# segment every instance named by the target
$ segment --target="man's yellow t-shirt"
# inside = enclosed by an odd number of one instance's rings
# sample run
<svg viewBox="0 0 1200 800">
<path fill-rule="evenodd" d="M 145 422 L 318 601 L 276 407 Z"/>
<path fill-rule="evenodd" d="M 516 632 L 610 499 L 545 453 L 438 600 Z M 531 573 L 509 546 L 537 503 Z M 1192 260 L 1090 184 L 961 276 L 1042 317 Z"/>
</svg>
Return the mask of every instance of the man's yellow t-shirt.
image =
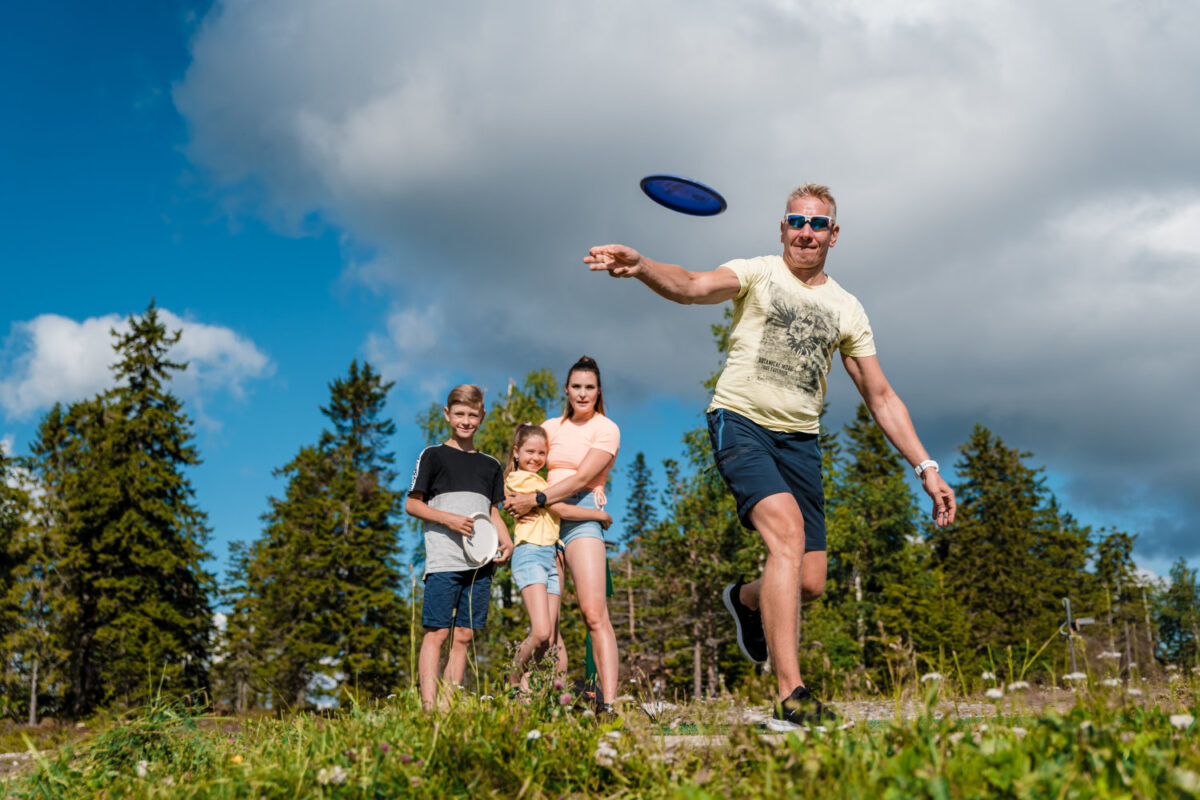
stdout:
<svg viewBox="0 0 1200 800">
<path fill-rule="evenodd" d="M 727 359 L 720 375 L 709 410 L 724 408 L 743 416 L 765 428 L 776 431 L 818 433 L 822 406 L 827 386 L 826 380 L 835 351 L 853 357 L 872 356 L 876 351 L 868 318 L 860 302 L 829 276 L 820 286 L 809 286 L 792 275 L 781 255 L 735 260 L 722 265 L 736 273 L 741 286 L 736 297 Z"/>
</svg>

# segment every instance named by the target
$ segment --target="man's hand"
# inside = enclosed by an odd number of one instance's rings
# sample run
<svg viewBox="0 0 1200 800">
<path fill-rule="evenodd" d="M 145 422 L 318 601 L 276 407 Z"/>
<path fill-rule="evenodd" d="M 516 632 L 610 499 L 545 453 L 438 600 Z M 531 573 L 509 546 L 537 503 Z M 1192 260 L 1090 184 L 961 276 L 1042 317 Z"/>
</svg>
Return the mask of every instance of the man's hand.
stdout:
<svg viewBox="0 0 1200 800">
<path fill-rule="evenodd" d="M 610 244 L 602 246 L 592 247 L 589 251 L 589 255 L 583 259 L 591 271 L 607 271 L 612 277 L 635 277 L 641 269 L 642 255 L 636 250 L 627 246 L 618 244 Z"/>
<path fill-rule="evenodd" d="M 456 514 L 450 512 L 446 512 L 445 517 L 442 521 L 442 524 L 453 532 L 470 537 L 474 535 L 474 518 Z"/>
<path fill-rule="evenodd" d="M 922 484 L 923 488 L 933 501 L 932 519 L 938 527 L 945 527 L 953 523 L 956 510 L 956 502 L 954 492 L 942 478 L 937 470 L 932 468 L 925 470 L 922 476 Z"/>
<path fill-rule="evenodd" d="M 504 506 L 505 510 L 516 520 L 520 520 L 536 507 L 537 503 L 535 494 L 529 493 L 517 494 L 506 492 Z"/>
</svg>

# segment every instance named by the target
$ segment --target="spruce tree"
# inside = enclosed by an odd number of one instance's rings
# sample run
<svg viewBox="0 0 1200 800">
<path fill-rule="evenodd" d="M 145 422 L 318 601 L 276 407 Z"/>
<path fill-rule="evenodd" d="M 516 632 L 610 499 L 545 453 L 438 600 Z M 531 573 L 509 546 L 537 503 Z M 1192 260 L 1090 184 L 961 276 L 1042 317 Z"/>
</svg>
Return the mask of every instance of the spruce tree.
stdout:
<svg viewBox="0 0 1200 800">
<path fill-rule="evenodd" d="M 854 420 L 845 426 L 844 435 L 849 444 L 843 462 L 837 465 L 837 480 L 828 492 L 827 517 L 830 556 L 828 601 L 843 607 L 845 618 L 853 624 L 864 668 L 877 666 L 881 654 L 879 641 L 875 634 L 877 627 L 877 609 L 883 601 L 884 589 L 902 579 L 902 553 L 917 536 L 915 497 L 906 480 L 907 470 L 902 458 L 891 446 L 864 403 L 859 403 Z"/>
<path fill-rule="evenodd" d="M 287 479 L 284 497 L 271 499 L 263 535 L 246 551 L 239 546 L 230 551 L 239 573 L 226 584 L 231 607 L 221 651 L 231 662 L 221 670 L 224 690 L 234 708 L 263 700 L 275 708 L 306 707 L 321 693 L 335 696 L 348 689 L 373 697 L 383 697 L 397 686 L 408 657 L 402 579 L 398 562 L 401 551 L 398 527 L 401 493 L 392 488 L 394 457 L 385 449 L 396 428 L 383 412 L 390 387 L 369 364 L 352 361 L 346 376 L 330 383 L 330 402 L 320 410 L 330 423 L 315 445 L 306 446 L 276 474 Z M 265 655 L 256 665 L 252 654 Z"/>
<path fill-rule="evenodd" d="M 395 424 L 383 414 L 386 396 L 393 384 L 384 382 L 369 364 L 352 362 L 346 377 L 332 382 L 330 405 L 320 408 L 333 427 L 323 433 L 318 447 L 330 462 L 331 542 L 338 583 L 337 599 L 338 660 L 345 682 L 372 697 L 382 697 L 396 688 L 401 666 L 406 661 L 401 631 L 405 608 L 401 600 L 403 582 L 398 560 L 402 552 L 398 524 L 403 494 L 393 488 L 395 458 L 386 445 L 395 432 Z"/>
<path fill-rule="evenodd" d="M 0 445 L 0 718 L 7 717 L 20 703 L 20 683 L 18 677 L 25 655 L 19 641 L 24 627 L 22 616 L 20 570 L 26 560 L 26 534 L 29 497 L 20 487 L 15 462 Z"/>
<path fill-rule="evenodd" d="M 996 653 L 1011 645 L 1016 653 L 1034 652 L 1054 633 L 1061 622 L 1061 598 L 1087 590 L 1088 582 L 1085 570 L 1089 553 L 1088 531 L 1061 512 L 1052 494 L 1045 488 L 1041 470 L 1025 465 L 1031 455 L 1008 447 L 985 427 L 976 425 L 968 442 L 961 447 L 962 458 L 956 467 L 958 507 L 956 524 L 950 528 L 929 530 L 937 560 L 970 621 L 972 644 L 980 653 L 990 646 Z M 1056 652 L 1061 643 L 1052 643 L 1051 649 Z"/>
<path fill-rule="evenodd" d="M 1187 667 L 1200 667 L 1200 584 L 1197 580 L 1197 570 L 1189 569 L 1181 556 L 1171 567 L 1167 586 L 1158 593 L 1156 618 L 1159 638 L 1159 654 L 1167 663 Z"/>
<path fill-rule="evenodd" d="M 638 452 L 627 470 L 630 496 L 626 505 L 626 513 L 622 520 L 624 552 L 621 558 L 622 563 L 617 571 L 616 592 L 620 597 L 619 608 L 613 609 L 616 617 L 624 616 L 623 624 L 617 629 L 627 636 L 627 649 L 631 659 L 640 658 L 642 649 L 638 643 L 638 621 L 637 598 L 644 595 L 648 585 L 648 576 L 640 568 L 641 549 L 644 537 L 658 525 L 657 505 L 652 473 L 642 452 Z"/>
<path fill-rule="evenodd" d="M 67 711 L 80 716 L 107 702 L 137 703 L 160 686 L 174 693 L 206 689 L 211 618 L 210 594 L 214 579 L 203 567 L 208 532 L 205 516 L 195 505 L 187 469 L 199 463 L 188 419 L 168 386 L 172 374 L 187 368 L 167 358 L 180 333 L 168 334 L 152 302 L 141 317 L 130 317 L 127 333 L 113 332 L 118 362 L 113 368 L 118 385 L 95 398 L 51 410 L 42 423 L 33 452 L 46 497 L 46 513 L 52 534 L 58 588 L 51 595 L 55 638 L 68 653 L 65 678 Z"/>
</svg>

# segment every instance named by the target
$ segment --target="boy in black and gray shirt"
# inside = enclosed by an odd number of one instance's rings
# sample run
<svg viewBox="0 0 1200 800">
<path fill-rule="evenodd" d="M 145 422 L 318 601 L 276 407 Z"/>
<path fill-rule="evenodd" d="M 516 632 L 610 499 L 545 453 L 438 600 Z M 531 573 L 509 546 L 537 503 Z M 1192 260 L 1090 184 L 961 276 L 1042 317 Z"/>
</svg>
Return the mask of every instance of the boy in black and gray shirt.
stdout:
<svg viewBox="0 0 1200 800">
<path fill-rule="evenodd" d="M 450 441 L 426 448 L 418 458 L 405 506 L 407 513 L 423 520 L 426 553 L 422 623 L 425 630 L 419 658 L 419 677 L 423 706 L 428 710 L 435 708 L 441 649 L 451 628 L 455 629 L 444 677 L 452 685 L 460 685 L 465 671 L 467 648 L 474 631 L 485 627 L 494 565 L 506 561 L 514 548 L 497 506 L 505 498 L 501 465 L 492 457 L 475 450 L 473 438 L 484 417 L 483 393 L 474 385 L 461 385 L 451 390 L 444 412 L 451 431 Z M 500 551 L 493 561 L 479 568 L 468 559 L 463 547 L 463 538 L 474 535 L 474 514 L 489 513 L 498 535 Z"/>
</svg>

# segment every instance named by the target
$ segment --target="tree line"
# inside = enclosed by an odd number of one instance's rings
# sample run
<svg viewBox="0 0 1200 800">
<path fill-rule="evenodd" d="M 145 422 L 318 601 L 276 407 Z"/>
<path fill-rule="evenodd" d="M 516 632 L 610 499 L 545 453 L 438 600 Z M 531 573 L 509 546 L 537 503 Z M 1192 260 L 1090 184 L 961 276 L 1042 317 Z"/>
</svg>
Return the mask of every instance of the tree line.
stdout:
<svg viewBox="0 0 1200 800">
<path fill-rule="evenodd" d="M 208 571 L 210 531 L 187 474 L 199 461 L 190 420 L 170 388 L 171 376 L 187 368 L 168 357 L 181 334 L 166 330 L 153 303 L 114 338 L 114 387 L 89 399 L 55 406 L 42 417 L 28 455 L 0 454 L 0 715 L 34 722 L 42 715 L 81 717 L 105 707 L 131 707 L 162 691 L 242 712 L 255 708 L 285 710 L 386 695 L 415 686 L 423 553 L 419 528 L 401 513 L 403 489 L 389 442 L 396 429 L 385 408 L 391 384 L 358 360 L 330 384 L 324 429 L 275 472 L 284 482 L 282 496 L 268 498 L 256 540 L 232 543 L 223 579 Z M 1068 671 L 1072 646 L 1080 666 L 1125 678 L 1169 664 L 1191 669 L 1200 662 L 1200 582 L 1181 558 L 1166 581 L 1145 581 L 1133 565 L 1134 534 L 1080 525 L 1059 503 L 1031 458 L 980 424 L 960 447 L 955 471 L 959 510 L 956 525 L 941 531 L 926 523 L 902 462 L 862 405 L 844 430 L 822 434 L 830 560 L 827 591 L 802 612 L 802 671 L 832 691 L 884 691 L 928 673 L 1052 681 Z M 757 669 L 739 656 L 719 594 L 724 584 L 759 571 L 765 557 L 760 537 L 743 530 L 716 469 L 704 430 L 686 432 L 682 457 L 653 468 L 641 453 L 623 459 L 630 487 L 625 516 L 613 529 L 611 612 L 622 652 L 622 685 L 659 696 L 707 696 L 754 689 Z M 560 413 L 560 384 L 549 370 L 532 372 L 492 400 L 475 445 L 503 462 L 514 426 Z M 475 690 L 497 692 L 527 621 L 507 568 L 494 581 L 492 614 L 470 653 Z M 567 586 L 563 631 L 575 674 L 582 673 L 585 632 Z M 1075 639 L 1059 636 L 1064 598 L 1096 622 Z M 446 438 L 439 404 L 417 421 L 430 443 Z M 727 324 L 714 328 L 718 352 L 727 344 Z"/>
</svg>

